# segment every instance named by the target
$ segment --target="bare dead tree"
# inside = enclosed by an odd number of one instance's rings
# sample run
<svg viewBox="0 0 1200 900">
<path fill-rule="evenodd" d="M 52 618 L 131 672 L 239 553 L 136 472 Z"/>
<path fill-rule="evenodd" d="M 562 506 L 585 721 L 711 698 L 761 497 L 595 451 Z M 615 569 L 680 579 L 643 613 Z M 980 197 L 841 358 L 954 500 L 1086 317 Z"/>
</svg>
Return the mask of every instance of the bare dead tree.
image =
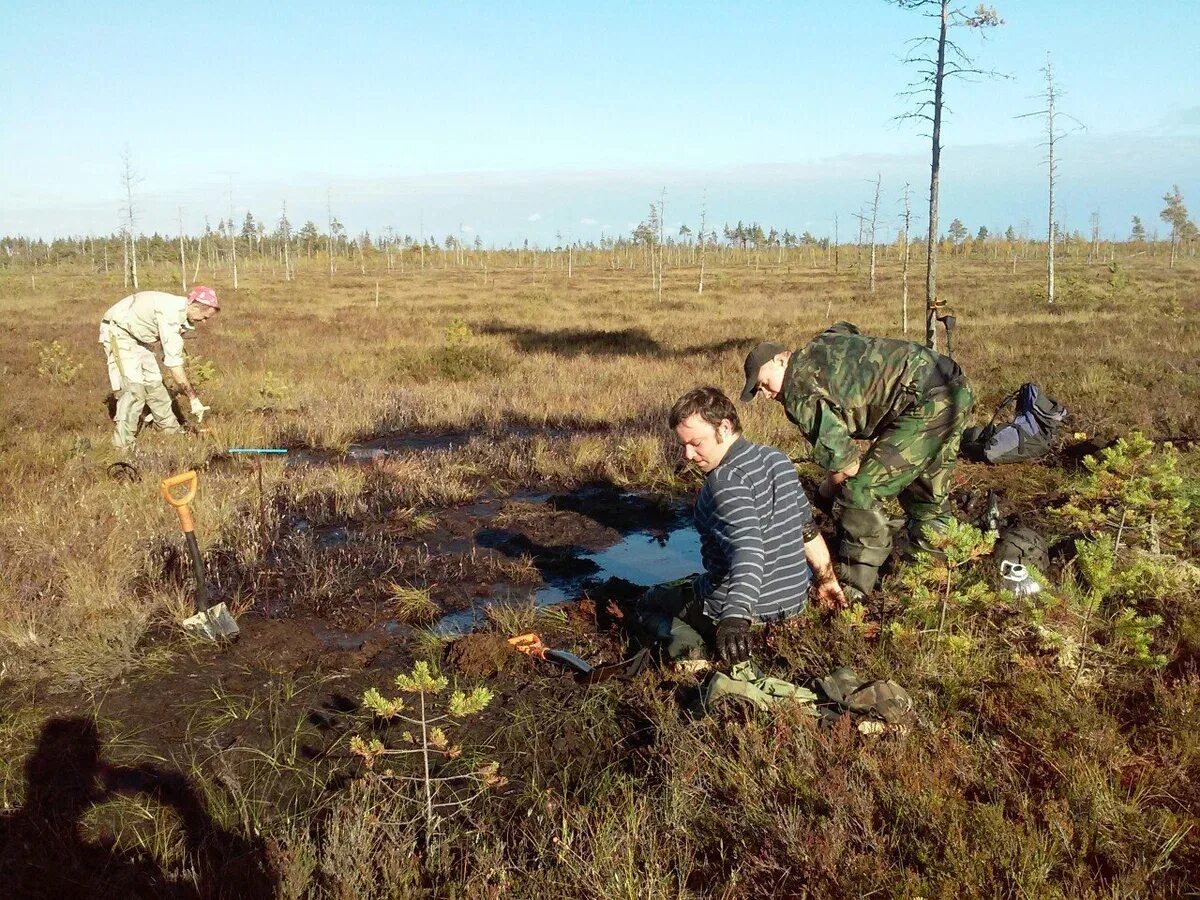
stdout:
<svg viewBox="0 0 1200 900">
<path fill-rule="evenodd" d="M 331 203 L 331 192 L 327 187 L 327 219 L 328 241 L 329 271 L 329 277 L 332 281 L 334 274 L 333 236 L 333 219 Z"/>
<path fill-rule="evenodd" d="M 188 291 L 187 282 L 186 262 L 182 214 L 182 208 L 178 206 L 178 224 L 179 246 L 181 272 L 180 270 L 182 291 L 185 295 Z"/>
<path fill-rule="evenodd" d="M 285 281 L 291 281 L 290 254 L 290 223 L 287 217 L 286 210 L 286 201 L 282 201 L 281 207 L 280 234 L 284 267 L 284 273 Z"/>
<path fill-rule="evenodd" d="M 835 274 L 839 271 L 840 263 L 840 250 L 839 227 L 839 216 L 835 212 L 834 221 L 834 256 Z"/>
<path fill-rule="evenodd" d="M 126 204 L 123 210 L 125 216 L 123 245 L 125 249 L 125 289 L 128 289 L 131 278 L 134 292 L 139 291 L 135 237 L 136 208 L 134 200 L 134 185 L 141 180 L 133 169 L 130 150 L 127 145 L 123 152 L 122 182 L 125 190 Z"/>
<path fill-rule="evenodd" d="M 876 239 L 878 210 L 879 206 L 881 181 L 881 173 L 877 173 L 870 224 L 870 237 L 871 245 L 869 283 L 869 292 L 874 296 L 876 288 L 876 251 L 877 243 Z"/>
<path fill-rule="evenodd" d="M 1058 141 L 1070 134 L 1083 128 L 1082 123 L 1058 109 L 1057 104 L 1063 93 L 1054 81 L 1051 57 L 1048 52 L 1045 66 L 1042 70 L 1046 81 L 1046 89 L 1039 97 L 1047 103 L 1043 109 L 1022 115 L 1017 118 L 1045 117 L 1046 138 L 1042 145 L 1047 149 L 1048 195 L 1047 228 L 1047 304 L 1053 306 L 1055 298 L 1055 261 L 1056 249 L 1055 188 L 1057 169 L 1056 146 Z M 1059 118 L 1066 118 L 1075 123 L 1075 127 L 1064 131 L 1060 129 Z"/>
<path fill-rule="evenodd" d="M 232 273 L 233 287 L 235 291 L 238 289 L 238 279 L 237 256 L 236 233 L 234 222 L 234 209 L 232 193 L 232 180 L 230 177 L 228 191 L 229 217 L 229 223 L 228 227 L 230 243 L 230 261 Z"/>
<path fill-rule="evenodd" d="M 909 41 L 905 62 L 917 67 L 918 76 L 901 95 L 918 100 L 916 108 L 896 118 L 901 120 L 914 119 L 928 124 L 930 128 L 931 150 L 926 286 L 926 345 L 936 350 L 936 321 L 939 304 L 937 295 L 938 201 L 945 80 L 950 77 L 970 78 L 979 76 L 996 77 L 1000 73 L 976 68 L 974 61 L 954 42 L 947 37 L 951 27 L 966 27 L 986 35 L 986 29 L 1004 24 L 994 8 L 980 4 L 972 15 L 952 6 L 949 0 L 893 0 L 902 9 L 917 10 L 938 22 L 937 36 L 919 37 Z"/>
<path fill-rule="evenodd" d="M 858 222 L 858 231 L 856 243 L 856 250 L 854 263 L 855 273 L 857 275 L 861 268 L 861 258 L 865 227 L 866 217 L 864 209 L 853 215 Z"/>
<path fill-rule="evenodd" d="M 192 283 L 196 283 L 201 260 L 205 254 L 207 237 L 211 230 L 207 216 L 205 216 L 205 227 L 204 232 L 198 240 L 197 250 L 195 264 L 193 268 Z M 208 252 L 211 256 L 211 248 L 208 248 Z M 212 264 L 210 258 L 210 270 Z"/>
<path fill-rule="evenodd" d="M 699 272 L 698 295 L 702 295 L 704 287 L 705 264 L 706 236 L 707 193 L 705 188 L 702 197 L 702 205 L 700 217 L 699 232 Z"/>
<path fill-rule="evenodd" d="M 908 284 L 910 249 L 909 237 L 911 222 L 911 194 L 910 185 L 906 182 L 902 198 L 904 207 L 903 218 L 902 241 L 903 246 L 902 251 L 903 256 L 902 277 L 902 330 L 904 335 L 908 335 Z"/>
<path fill-rule="evenodd" d="M 657 295 L 660 302 L 662 298 L 663 278 L 665 263 L 665 202 L 666 190 L 665 185 L 661 190 L 658 217 L 659 232 L 658 237 Z"/>
</svg>

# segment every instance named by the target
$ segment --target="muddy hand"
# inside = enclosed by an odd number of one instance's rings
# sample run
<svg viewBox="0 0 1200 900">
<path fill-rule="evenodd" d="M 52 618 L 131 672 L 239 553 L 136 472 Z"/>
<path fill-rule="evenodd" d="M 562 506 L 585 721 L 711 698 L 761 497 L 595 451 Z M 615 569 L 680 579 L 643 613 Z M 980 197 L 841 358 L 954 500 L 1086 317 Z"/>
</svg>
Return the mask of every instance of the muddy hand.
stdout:
<svg viewBox="0 0 1200 900">
<path fill-rule="evenodd" d="M 815 590 L 815 602 L 820 609 L 832 612 L 847 608 L 849 604 L 839 583 L 835 579 L 817 583 Z"/>
</svg>

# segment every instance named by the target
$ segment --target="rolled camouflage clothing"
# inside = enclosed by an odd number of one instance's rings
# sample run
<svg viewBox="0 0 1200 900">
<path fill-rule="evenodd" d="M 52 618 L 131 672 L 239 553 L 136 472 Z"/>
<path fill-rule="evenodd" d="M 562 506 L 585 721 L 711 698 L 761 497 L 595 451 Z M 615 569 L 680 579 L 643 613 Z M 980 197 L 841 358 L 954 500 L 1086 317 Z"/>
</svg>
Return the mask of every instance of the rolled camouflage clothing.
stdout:
<svg viewBox="0 0 1200 900">
<path fill-rule="evenodd" d="M 788 415 L 812 444 L 814 461 L 831 472 L 842 471 L 859 460 L 859 473 L 843 482 L 837 500 L 839 570 L 845 580 L 867 593 L 874 587 L 877 570 L 891 552 L 891 534 L 879 503 L 889 497 L 897 496 L 906 514 L 910 533 L 917 547 L 928 548 L 928 531 L 943 529 L 949 520 L 946 504 L 959 444 L 974 401 L 970 388 L 958 364 L 916 343 L 861 335 L 854 325 L 842 321 L 822 333 L 789 360 L 779 397 Z M 860 461 L 854 439 L 874 441 Z"/>
</svg>

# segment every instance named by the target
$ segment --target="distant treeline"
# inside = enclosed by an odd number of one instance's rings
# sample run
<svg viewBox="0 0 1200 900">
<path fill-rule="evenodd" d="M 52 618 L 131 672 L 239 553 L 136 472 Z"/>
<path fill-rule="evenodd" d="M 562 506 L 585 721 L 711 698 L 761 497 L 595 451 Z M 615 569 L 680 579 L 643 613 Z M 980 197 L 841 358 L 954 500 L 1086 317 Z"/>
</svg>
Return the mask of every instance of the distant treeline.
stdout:
<svg viewBox="0 0 1200 900">
<path fill-rule="evenodd" d="M 694 262 L 698 251 L 738 251 L 737 255 L 757 255 L 762 261 L 797 254 L 799 259 L 818 251 L 825 253 L 871 245 L 863 239 L 839 240 L 749 223 L 740 222 L 700 234 L 683 224 L 674 235 L 641 225 L 628 236 L 601 237 L 597 240 L 559 240 L 545 246 L 528 240 L 500 247 L 485 244 L 481 235 L 469 240 L 447 233 L 442 239 L 393 233 L 373 234 L 365 231 L 352 238 L 336 220 L 324 231 L 310 221 L 294 232 L 285 218 L 269 231 L 248 212 L 240 228 L 235 229 L 224 219 L 197 235 L 138 234 L 132 243 L 137 259 L 149 262 L 179 262 L 181 250 L 190 264 L 202 260 L 211 268 L 229 259 L 277 258 L 338 259 L 357 261 L 383 256 L 389 268 L 424 264 L 447 257 L 460 266 L 476 254 L 515 254 L 523 258 L 558 253 L 624 257 L 651 250 L 665 253 L 676 264 Z M 131 244 L 124 231 L 105 235 L 65 236 L 48 240 L 17 235 L 0 237 L 0 266 L 31 264 L 84 263 L 104 269 L 122 261 Z M 956 218 L 941 239 L 941 248 L 954 254 L 1025 255 L 1047 243 L 1029 236 L 1027 226 L 994 234 L 986 225 L 973 231 Z M 1119 241 L 1101 238 L 1097 227 L 1089 237 L 1078 231 L 1058 231 L 1056 242 L 1066 255 L 1099 255 L 1102 247 L 1137 245 L 1128 249 L 1150 250 L 1171 243 L 1146 230 L 1135 216 L 1127 239 Z M 1196 255 L 1197 236 L 1188 230 L 1176 238 L 1183 255 Z M 925 237 L 912 234 L 909 247 L 918 252 L 925 245 Z M 875 244 L 880 248 L 902 246 L 900 238 Z"/>
</svg>

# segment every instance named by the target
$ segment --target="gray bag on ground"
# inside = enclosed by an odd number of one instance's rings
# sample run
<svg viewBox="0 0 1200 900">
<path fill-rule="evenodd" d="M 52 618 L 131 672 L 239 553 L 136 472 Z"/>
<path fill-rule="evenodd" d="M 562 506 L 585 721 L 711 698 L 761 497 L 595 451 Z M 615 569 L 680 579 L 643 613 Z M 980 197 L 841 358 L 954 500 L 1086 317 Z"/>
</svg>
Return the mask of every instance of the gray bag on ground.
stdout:
<svg viewBox="0 0 1200 900">
<path fill-rule="evenodd" d="M 968 428 L 964 433 L 962 441 L 963 454 L 969 458 L 994 464 L 1002 464 L 1036 459 L 1049 452 L 1067 415 L 1067 409 L 1043 393 L 1036 384 L 1026 383 L 1002 401 L 988 426 Z M 1002 410 L 1015 402 L 1016 415 L 1011 423 L 997 427 L 996 420 Z"/>
</svg>

